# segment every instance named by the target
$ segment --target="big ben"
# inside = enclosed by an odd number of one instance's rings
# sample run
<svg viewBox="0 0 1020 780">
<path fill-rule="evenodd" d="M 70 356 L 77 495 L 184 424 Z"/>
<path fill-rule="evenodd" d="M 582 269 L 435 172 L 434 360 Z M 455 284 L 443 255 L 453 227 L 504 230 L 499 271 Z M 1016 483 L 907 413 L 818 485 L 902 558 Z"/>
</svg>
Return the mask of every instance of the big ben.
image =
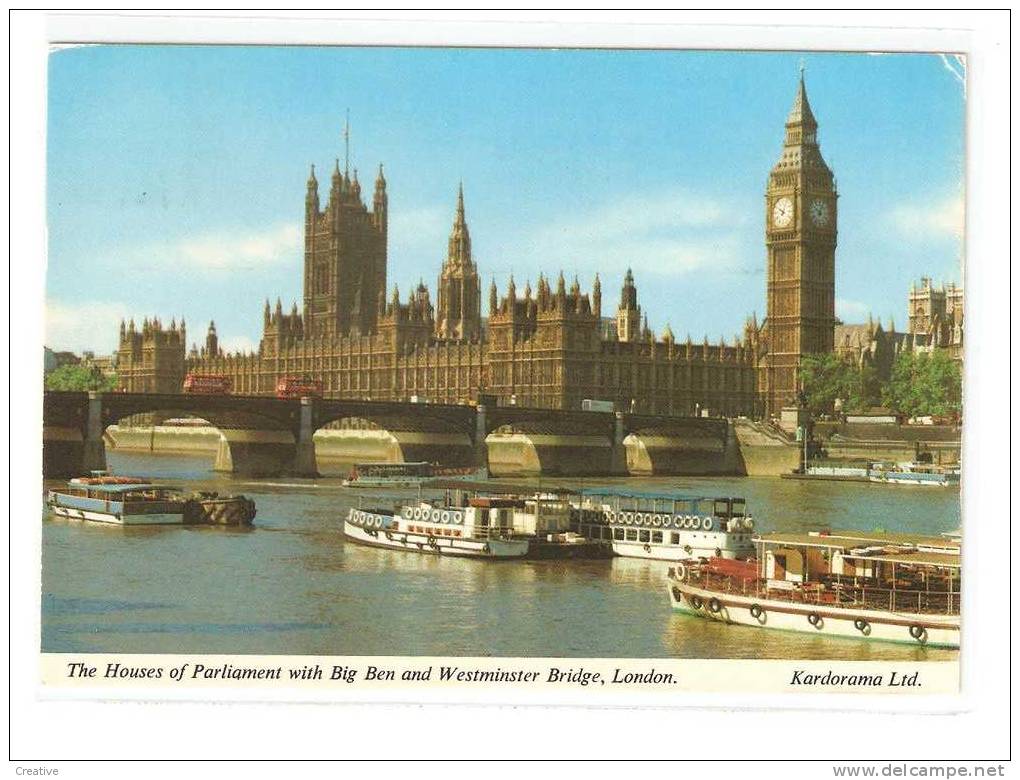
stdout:
<svg viewBox="0 0 1020 780">
<path fill-rule="evenodd" d="M 804 355 L 832 352 L 835 320 L 834 303 L 834 268 L 837 233 L 837 193 L 832 172 L 822 158 L 817 139 L 817 124 L 808 100 L 802 71 L 794 103 L 786 121 L 783 152 L 770 173 L 765 198 L 767 265 L 767 319 L 765 325 L 765 354 L 760 366 L 759 382 L 767 415 L 776 416 L 784 406 L 795 404 L 800 389 L 799 370 Z"/>
</svg>

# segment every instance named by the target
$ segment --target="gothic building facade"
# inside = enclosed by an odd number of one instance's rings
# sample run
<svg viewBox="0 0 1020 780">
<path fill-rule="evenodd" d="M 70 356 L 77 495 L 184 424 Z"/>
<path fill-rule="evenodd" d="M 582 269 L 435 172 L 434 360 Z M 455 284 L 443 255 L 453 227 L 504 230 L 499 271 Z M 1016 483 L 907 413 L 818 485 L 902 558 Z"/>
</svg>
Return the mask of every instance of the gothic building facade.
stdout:
<svg viewBox="0 0 1020 780">
<path fill-rule="evenodd" d="M 584 398 L 611 400 L 621 409 L 660 414 L 774 415 L 797 399 L 799 363 L 804 355 L 834 349 L 834 258 L 836 242 L 836 185 L 818 147 L 817 130 L 802 77 L 788 118 L 782 155 L 770 173 L 765 195 L 767 268 L 766 319 L 761 325 L 753 318 L 732 344 L 676 339 L 669 325 L 658 337 L 651 332 L 638 304 L 638 289 L 630 269 L 624 278 L 615 315 L 603 316 L 601 280 L 596 275 L 590 293 L 583 292 L 576 277 L 568 288 L 561 272 L 554 286 L 543 276 L 520 292 L 512 278 L 502 296 L 493 282 L 488 292 L 488 322 L 483 322 L 480 277 L 472 252 L 463 192 L 459 191 L 445 259 L 440 269 L 434 306 L 428 289 L 420 282 L 403 300 L 395 284 L 387 296 L 388 189 L 380 166 L 369 209 L 357 178 L 335 166 L 325 207 L 320 206 L 319 184 L 313 168 L 305 190 L 304 309 L 265 302 L 261 345 L 252 353 L 223 354 L 213 327 L 204 346 L 185 353 L 183 324 L 165 331 L 157 321 L 122 328 L 119 357 L 121 383 L 124 390 L 178 392 L 187 372 L 231 376 L 235 393 L 272 394 L 280 377 L 306 377 L 321 380 L 326 396 L 461 403 L 495 395 L 500 403 L 578 410 Z"/>
</svg>

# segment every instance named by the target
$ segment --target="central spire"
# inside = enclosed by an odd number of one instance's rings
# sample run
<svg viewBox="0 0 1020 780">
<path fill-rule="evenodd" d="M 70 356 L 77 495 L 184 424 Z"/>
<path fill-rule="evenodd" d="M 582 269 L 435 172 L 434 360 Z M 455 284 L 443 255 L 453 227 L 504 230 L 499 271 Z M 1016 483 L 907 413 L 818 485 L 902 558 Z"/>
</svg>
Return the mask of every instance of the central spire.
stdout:
<svg viewBox="0 0 1020 780">
<path fill-rule="evenodd" d="M 463 187 L 462 181 L 459 186 L 454 224 L 449 239 L 447 264 L 458 267 L 470 267 L 472 263 L 470 237 L 465 215 Z"/>
<path fill-rule="evenodd" d="M 792 125 L 799 125 L 807 129 L 808 127 L 816 129 L 817 124 L 809 103 L 804 78 L 804 67 L 802 63 L 800 71 L 800 76 L 797 93 L 796 93 L 793 105 L 789 113 L 786 123 L 788 127 Z"/>
</svg>

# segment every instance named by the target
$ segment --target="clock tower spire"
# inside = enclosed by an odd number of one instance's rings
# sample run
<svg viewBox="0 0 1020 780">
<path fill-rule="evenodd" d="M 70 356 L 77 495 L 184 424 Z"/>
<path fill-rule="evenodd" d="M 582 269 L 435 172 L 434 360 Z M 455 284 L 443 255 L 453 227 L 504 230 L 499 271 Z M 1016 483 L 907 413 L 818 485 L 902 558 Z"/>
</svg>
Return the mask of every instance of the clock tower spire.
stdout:
<svg viewBox="0 0 1020 780">
<path fill-rule="evenodd" d="M 796 95 L 785 124 L 785 135 L 782 153 L 770 173 L 765 195 L 767 267 L 767 314 L 765 337 L 766 353 L 760 367 L 759 384 L 767 416 L 776 416 L 784 406 L 796 404 L 800 390 L 799 371 L 804 355 L 832 352 L 835 320 L 834 305 L 834 275 L 837 193 L 832 172 L 822 158 L 817 137 L 818 125 L 809 102 L 802 67 Z"/>
</svg>

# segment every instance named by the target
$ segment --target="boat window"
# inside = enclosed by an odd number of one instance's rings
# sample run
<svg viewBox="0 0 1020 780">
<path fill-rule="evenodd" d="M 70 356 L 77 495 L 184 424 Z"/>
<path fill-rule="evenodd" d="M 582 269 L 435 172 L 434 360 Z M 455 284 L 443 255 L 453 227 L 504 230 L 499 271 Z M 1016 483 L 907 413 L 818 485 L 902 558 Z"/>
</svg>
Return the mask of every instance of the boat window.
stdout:
<svg viewBox="0 0 1020 780">
<path fill-rule="evenodd" d="M 670 543 L 673 545 L 679 545 L 680 541 L 680 535 L 676 532 L 672 532 L 670 538 Z"/>
<path fill-rule="evenodd" d="M 726 499 L 715 499 L 714 504 L 714 509 L 713 514 L 718 517 L 725 519 L 730 517 L 731 502 Z"/>
<path fill-rule="evenodd" d="M 639 541 L 646 543 L 650 541 L 650 532 L 647 530 L 641 530 L 639 533 Z"/>
<path fill-rule="evenodd" d="M 637 531 L 634 529 L 626 529 L 626 541 L 637 541 Z"/>
<path fill-rule="evenodd" d="M 653 531 L 651 537 L 651 541 L 654 543 L 663 543 L 663 535 L 661 531 Z"/>
<path fill-rule="evenodd" d="M 624 540 L 625 536 L 624 533 L 624 529 L 619 527 L 613 528 L 613 538 L 616 540 Z"/>
</svg>

